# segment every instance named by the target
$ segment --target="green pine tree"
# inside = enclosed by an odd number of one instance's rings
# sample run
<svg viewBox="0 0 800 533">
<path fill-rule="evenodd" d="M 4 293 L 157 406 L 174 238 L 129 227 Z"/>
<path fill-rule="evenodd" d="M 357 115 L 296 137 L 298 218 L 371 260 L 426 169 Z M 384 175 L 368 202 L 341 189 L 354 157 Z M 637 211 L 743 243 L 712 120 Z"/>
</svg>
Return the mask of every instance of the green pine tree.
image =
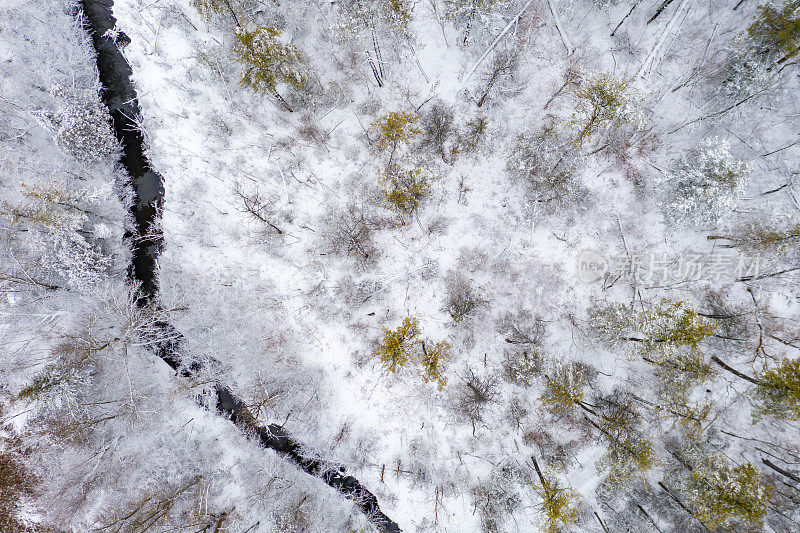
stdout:
<svg viewBox="0 0 800 533">
<path fill-rule="evenodd" d="M 800 51 L 800 0 L 787 0 L 780 8 L 770 4 L 758 6 L 759 17 L 748 28 L 747 33 L 757 55 L 769 58 L 781 63 L 796 56 Z"/>
<path fill-rule="evenodd" d="M 721 527 L 729 527 L 740 521 L 755 526 L 761 525 L 772 495 L 772 490 L 770 486 L 765 485 L 760 475 L 752 464 L 732 465 L 719 454 L 709 454 L 692 463 L 686 486 L 690 501 L 694 507 L 694 515 L 711 530 Z"/>
<path fill-rule="evenodd" d="M 279 84 L 285 84 L 296 90 L 300 90 L 305 87 L 308 81 L 308 76 L 302 53 L 297 47 L 281 41 L 281 30 L 273 27 L 261 27 L 251 31 L 241 29 L 236 32 L 238 41 L 233 50 L 237 60 L 244 68 L 241 83 L 257 91 L 273 94 L 289 111 L 293 110 L 278 91 Z"/>
<path fill-rule="evenodd" d="M 756 378 L 759 383 L 753 394 L 759 403 L 758 414 L 770 414 L 785 420 L 795 421 L 800 420 L 800 358 L 794 359 L 785 359 L 775 368 L 763 371 L 757 374 Z"/>
</svg>

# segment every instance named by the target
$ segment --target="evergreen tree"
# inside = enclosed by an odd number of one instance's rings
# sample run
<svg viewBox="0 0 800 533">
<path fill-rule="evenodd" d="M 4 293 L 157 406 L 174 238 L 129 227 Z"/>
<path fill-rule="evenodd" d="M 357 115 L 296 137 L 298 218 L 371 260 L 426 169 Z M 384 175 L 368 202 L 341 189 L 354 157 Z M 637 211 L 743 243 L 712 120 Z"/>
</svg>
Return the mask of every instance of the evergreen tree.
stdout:
<svg viewBox="0 0 800 533">
<path fill-rule="evenodd" d="M 731 155 L 729 142 L 715 137 L 703 140 L 698 147 L 687 154 L 659 181 L 659 185 L 665 196 L 664 210 L 667 217 L 679 224 L 692 225 L 699 223 L 717 223 L 730 213 L 743 193 L 750 170 L 749 165 L 736 159 Z"/>
<path fill-rule="evenodd" d="M 758 414 L 770 414 L 785 420 L 795 421 L 800 420 L 800 358 L 790 359 L 783 359 L 776 368 L 765 370 L 757 374 L 756 378 L 759 383 L 753 393 L 759 403 Z"/>
<path fill-rule="evenodd" d="M 422 131 L 416 124 L 419 118 L 419 114 L 403 111 L 393 111 L 377 119 L 371 126 L 371 130 L 377 134 L 376 146 L 378 150 L 385 151 L 389 150 L 390 158 L 400 146 L 409 145 L 418 134 Z"/>
<path fill-rule="evenodd" d="M 791 261 L 798 248 L 797 244 L 800 240 L 800 224 L 791 215 L 787 216 L 776 215 L 772 213 L 761 213 L 759 217 L 741 222 L 727 235 L 710 237 L 714 239 L 724 239 L 728 241 L 734 246 L 738 247 L 744 252 L 754 255 L 765 255 L 772 256 L 779 261 L 787 259 Z"/>
<path fill-rule="evenodd" d="M 800 47 L 800 2 L 796 0 L 787 0 L 781 7 L 771 4 L 759 6 L 757 19 L 749 26 L 746 32 L 735 40 L 728 59 L 722 68 L 723 76 L 722 88 L 729 97 L 742 98 L 751 96 L 768 87 L 778 69 L 774 68 L 796 56 Z"/>
<path fill-rule="evenodd" d="M 589 383 L 592 376 L 590 367 L 581 363 L 572 362 L 572 363 L 556 365 L 551 374 L 546 376 L 546 385 L 541 400 L 546 407 L 555 413 L 570 413 L 576 406 L 586 411 L 590 411 L 584 403 L 584 389 Z"/>
<path fill-rule="evenodd" d="M 758 6 L 758 18 L 748 27 L 747 34 L 757 55 L 766 58 L 771 62 L 775 61 L 781 63 L 796 56 L 800 51 L 800 0 L 787 0 L 780 8 L 770 4 Z"/>
<path fill-rule="evenodd" d="M 665 400 L 662 412 L 693 432 L 701 429 L 702 422 L 708 414 L 710 407 L 702 403 L 697 403 L 692 399 L 693 390 L 711 377 L 711 369 L 701 349 L 702 342 L 714 333 L 715 325 L 700 315 L 685 301 L 674 301 L 665 299 L 657 306 L 641 311 L 619 304 L 596 307 L 590 311 L 590 321 L 594 330 L 611 346 L 625 341 L 629 357 L 639 357 L 654 366 L 659 380 L 661 394 Z"/>
<path fill-rule="evenodd" d="M 384 327 L 382 330 L 382 338 L 378 344 L 373 348 L 373 356 L 380 360 L 386 370 L 393 373 L 404 367 L 413 357 L 413 351 L 415 347 L 420 341 L 421 332 L 418 319 L 411 317 L 406 317 L 398 328 L 394 330 Z"/>
<path fill-rule="evenodd" d="M 435 382 L 441 390 L 447 383 L 446 373 L 451 357 L 451 346 L 446 340 L 432 343 L 423 338 L 418 319 L 411 317 L 406 317 L 400 326 L 394 330 L 384 327 L 381 338 L 373 347 L 372 355 L 381 362 L 387 372 L 395 373 L 410 364 L 414 364 L 418 369 L 419 374 L 425 383 Z"/>
<path fill-rule="evenodd" d="M 639 127 L 643 119 L 637 99 L 630 88 L 630 82 L 618 79 L 611 73 L 592 72 L 585 77 L 575 93 L 577 101 L 577 108 L 571 119 L 571 123 L 576 132 L 573 138 L 573 143 L 580 147 L 594 135 L 610 127 L 620 127 L 626 124 Z"/>
<path fill-rule="evenodd" d="M 667 347 L 683 347 L 696 351 L 702 342 L 714 332 L 715 326 L 711 321 L 699 315 L 688 302 L 665 299 L 658 305 L 642 311 L 618 303 L 599 306 L 590 309 L 590 324 L 603 340 L 612 345 L 622 342 L 633 342 L 637 352 L 657 352 Z"/>
<path fill-rule="evenodd" d="M 548 533 L 557 533 L 574 524 L 580 517 L 580 496 L 570 486 L 561 486 L 555 476 L 548 474 L 543 474 L 535 458 L 532 458 L 537 475 L 540 483 L 534 485 L 534 490 L 541 499 L 542 524 L 542 530 Z"/>
<path fill-rule="evenodd" d="M 303 61 L 303 55 L 297 47 L 281 41 L 281 30 L 273 27 L 262 27 L 251 31 L 239 28 L 236 33 L 238 41 L 234 49 L 235 57 L 244 68 L 241 83 L 260 92 L 267 92 L 274 95 L 289 111 L 293 110 L 277 90 L 280 83 L 285 84 L 296 90 L 300 90 L 307 84 L 308 78 L 307 70 Z"/>
<path fill-rule="evenodd" d="M 603 440 L 606 444 L 606 450 L 596 464 L 597 471 L 608 472 L 607 479 L 615 485 L 623 484 L 635 476 L 642 476 L 656 464 L 656 457 L 651 438 L 643 433 L 638 427 L 642 422 L 641 417 L 635 409 L 632 398 L 618 393 L 604 400 L 598 422 L 594 424 L 600 432 Z"/>
<path fill-rule="evenodd" d="M 740 522 L 760 527 L 772 496 L 772 488 L 765 484 L 752 464 L 733 465 L 720 454 L 706 451 L 697 444 L 685 450 L 684 457 L 690 470 L 685 483 L 685 489 L 694 508 L 694 515 L 711 530 L 721 527 L 730 527 Z"/>
<path fill-rule="evenodd" d="M 422 355 L 419 362 L 420 366 L 420 373 L 424 382 L 435 382 L 440 390 L 447 384 L 447 377 L 444 375 L 451 357 L 451 346 L 449 342 L 445 341 L 440 341 L 429 347 L 423 342 L 421 343 Z"/>
</svg>

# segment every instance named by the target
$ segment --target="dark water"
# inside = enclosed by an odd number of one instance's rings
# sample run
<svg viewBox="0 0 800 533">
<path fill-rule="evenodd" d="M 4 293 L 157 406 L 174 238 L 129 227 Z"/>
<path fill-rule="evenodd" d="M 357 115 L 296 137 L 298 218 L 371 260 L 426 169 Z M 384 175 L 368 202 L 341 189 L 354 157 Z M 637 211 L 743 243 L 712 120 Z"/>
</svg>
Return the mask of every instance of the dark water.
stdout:
<svg viewBox="0 0 800 533">
<path fill-rule="evenodd" d="M 132 70 L 117 45 L 128 39 L 120 33 L 115 40 L 105 36 L 107 30 L 112 29 L 116 22 L 112 12 L 113 0 L 81 0 L 85 26 L 90 33 L 97 56 L 97 65 L 103 89 L 102 99 L 110 111 L 116 136 L 123 146 L 122 164 L 130 176 L 136 199 L 131 211 L 135 219 L 136 235 L 129 235 L 133 243 L 133 256 L 129 276 L 141 284 L 142 297 L 139 303 L 157 305 L 157 260 L 164 238 L 153 232 L 164 197 L 163 177 L 152 169 L 144 153 L 144 139 L 134 120 L 141 115 L 131 78 Z M 377 527 L 388 533 L 400 533 L 400 527 L 381 511 L 376 497 L 353 477 L 346 475 L 343 467 L 331 468 L 329 463 L 320 458 L 303 454 L 303 446 L 278 425 L 261 426 L 243 403 L 232 391 L 218 382 L 215 386 L 217 410 L 245 430 L 256 435 L 260 444 L 279 453 L 296 464 L 304 471 L 318 477 L 353 501 Z M 165 334 L 161 337 L 171 340 L 161 342 L 156 348 L 156 354 L 178 373 L 189 377 L 203 370 L 197 363 L 187 366 L 180 364 L 181 336 L 169 323 L 160 323 Z"/>
<path fill-rule="evenodd" d="M 84 0 L 82 4 L 87 25 L 91 30 L 92 41 L 97 52 L 97 64 L 103 88 L 102 98 L 112 117 L 114 130 L 123 147 L 122 164 L 129 174 L 137 198 L 132 213 L 135 219 L 136 235 L 130 235 L 134 246 L 130 276 L 141 283 L 142 296 L 146 299 L 154 299 L 157 291 L 156 272 L 156 262 L 163 240 L 161 236 L 150 233 L 163 202 L 164 190 L 162 177 L 151 169 L 143 150 L 144 139 L 134 120 L 140 115 L 136 93 L 131 81 L 131 69 L 114 40 L 103 36 L 106 31 L 113 28 L 116 21 L 112 15 L 113 0 Z"/>
</svg>

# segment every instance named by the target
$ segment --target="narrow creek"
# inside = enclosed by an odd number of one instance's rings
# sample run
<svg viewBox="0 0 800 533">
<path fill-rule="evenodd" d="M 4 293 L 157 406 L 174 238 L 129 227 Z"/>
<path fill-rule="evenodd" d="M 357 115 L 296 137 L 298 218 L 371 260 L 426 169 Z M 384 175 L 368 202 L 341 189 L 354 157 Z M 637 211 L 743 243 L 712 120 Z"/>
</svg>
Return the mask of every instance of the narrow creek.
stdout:
<svg viewBox="0 0 800 533">
<path fill-rule="evenodd" d="M 100 80 L 103 87 L 102 98 L 112 117 L 115 134 L 123 149 L 121 163 L 129 174 L 136 198 L 131 210 L 135 220 L 135 234 L 129 235 L 133 245 L 133 256 L 129 271 L 130 278 L 141 285 L 140 305 L 157 305 L 158 292 L 156 266 L 164 238 L 155 230 L 158 216 L 164 197 L 164 184 L 162 176 L 152 169 L 144 153 L 144 139 L 135 120 L 141 115 L 131 76 L 132 69 L 118 47 L 128 39 L 124 34 L 112 32 L 117 21 L 113 16 L 113 0 L 81 0 L 86 30 L 90 33 L 95 50 Z M 277 424 L 260 425 L 244 403 L 224 384 L 215 384 L 217 410 L 241 428 L 256 435 L 261 446 L 275 451 L 293 462 L 304 471 L 319 478 L 354 502 L 376 527 L 387 533 L 400 533 L 400 527 L 381 511 L 376 497 L 355 478 L 346 474 L 344 467 L 330 469 L 329 463 L 320 458 L 304 455 L 302 445 Z M 163 337 L 171 339 L 156 346 L 155 353 L 177 373 L 189 377 L 203 369 L 199 366 L 182 366 L 178 355 L 182 337 L 167 323 L 163 323 L 159 326 L 169 333 Z"/>
</svg>

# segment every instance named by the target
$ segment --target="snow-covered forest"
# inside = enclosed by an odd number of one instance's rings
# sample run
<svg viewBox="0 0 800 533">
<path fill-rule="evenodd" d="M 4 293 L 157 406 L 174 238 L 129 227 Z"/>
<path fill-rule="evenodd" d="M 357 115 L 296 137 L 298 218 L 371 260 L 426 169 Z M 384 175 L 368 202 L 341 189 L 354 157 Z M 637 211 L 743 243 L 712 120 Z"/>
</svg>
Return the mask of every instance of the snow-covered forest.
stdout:
<svg viewBox="0 0 800 533">
<path fill-rule="evenodd" d="M 0 531 L 85 532 L 615 532 L 800 531 L 800 186 L 800 0 L 1 0 L 0 5 Z"/>
</svg>

